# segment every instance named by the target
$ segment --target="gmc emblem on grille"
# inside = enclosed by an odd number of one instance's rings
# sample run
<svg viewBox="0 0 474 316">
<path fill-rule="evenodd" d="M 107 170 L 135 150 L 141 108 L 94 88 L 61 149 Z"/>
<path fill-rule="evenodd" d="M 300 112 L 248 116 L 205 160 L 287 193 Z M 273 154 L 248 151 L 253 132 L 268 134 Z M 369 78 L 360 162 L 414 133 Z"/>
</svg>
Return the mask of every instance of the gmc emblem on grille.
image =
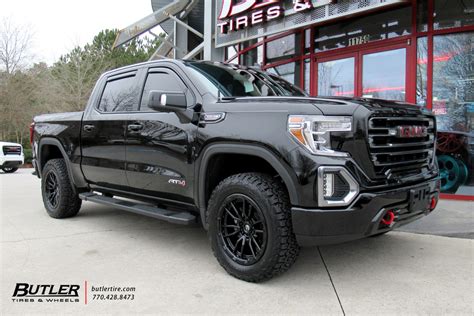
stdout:
<svg viewBox="0 0 474 316">
<path fill-rule="evenodd" d="M 421 126 L 398 126 L 397 129 L 397 137 L 402 138 L 408 138 L 423 137 L 427 136 L 427 127 Z"/>
</svg>

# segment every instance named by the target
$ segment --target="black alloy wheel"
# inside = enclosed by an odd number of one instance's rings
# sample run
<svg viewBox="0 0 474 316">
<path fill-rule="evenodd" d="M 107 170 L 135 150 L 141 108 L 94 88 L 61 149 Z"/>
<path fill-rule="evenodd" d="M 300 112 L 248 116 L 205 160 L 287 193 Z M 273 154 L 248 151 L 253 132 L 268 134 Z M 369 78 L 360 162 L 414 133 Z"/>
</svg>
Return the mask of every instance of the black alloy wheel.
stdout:
<svg viewBox="0 0 474 316">
<path fill-rule="evenodd" d="M 61 191 L 56 174 L 52 171 L 50 171 L 46 174 L 45 183 L 45 190 L 47 201 L 50 205 L 54 209 L 58 207 Z"/>
<path fill-rule="evenodd" d="M 226 253 L 232 260 L 241 265 L 251 265 L 258 261 L 264 253 L 267 242 L 267 231 L 262 211 L 254 201 L 249 197 L 243 194 L 232 194 L 226 198 L 219 212 L 219 234 Z"/>
</svg>

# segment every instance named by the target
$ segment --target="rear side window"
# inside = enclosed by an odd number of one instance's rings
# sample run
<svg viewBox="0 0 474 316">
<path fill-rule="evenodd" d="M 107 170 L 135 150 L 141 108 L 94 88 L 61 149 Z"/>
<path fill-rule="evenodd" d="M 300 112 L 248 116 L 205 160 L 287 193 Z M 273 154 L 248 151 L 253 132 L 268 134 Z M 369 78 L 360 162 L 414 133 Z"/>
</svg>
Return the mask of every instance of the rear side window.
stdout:
<svg viewBox="0 0 474 316">
<path fill-rule="evenodd" d="M 150 91 L 155 90 L 170 92 L 182 91 L 185 89 L 184 85 L 181 81 L 176 75 L 165 72 L 158 72 L 154 73 L 149 73 L 146 80 L 143 92 L 140 108 L 141 111 L 147 111 L 151 110 L 147 107 Z"/>
<path fill-rule="evenodd" d="M 99 105 L 98 109 L 103 112 L 112 112 L 133 111 L 138 109 L 138 90 L 136 82 L 136 78 L 133 74 L 133 76 L 125 77 L 113 80 L 107 82 L 102 95 Z"/>
</svg>

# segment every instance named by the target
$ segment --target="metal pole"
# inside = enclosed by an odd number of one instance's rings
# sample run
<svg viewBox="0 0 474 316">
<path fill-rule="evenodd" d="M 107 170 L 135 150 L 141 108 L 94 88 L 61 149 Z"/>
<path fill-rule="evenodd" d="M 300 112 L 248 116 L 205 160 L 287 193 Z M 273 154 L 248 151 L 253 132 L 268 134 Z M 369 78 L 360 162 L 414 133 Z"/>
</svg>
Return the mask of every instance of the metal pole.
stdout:
<svg viewBox="0 0 474 316">
<path fill-rule="evenodd" d="M 168 17 L 174 21 L 187 29 L 197 35 L 202 38 L 204 37 L 204 35 L 195 29 L 191 27 L 187 24 L 174 16 L 167 13 L 167 12 L 163 13 L 168 16 Z"/>
</svg>

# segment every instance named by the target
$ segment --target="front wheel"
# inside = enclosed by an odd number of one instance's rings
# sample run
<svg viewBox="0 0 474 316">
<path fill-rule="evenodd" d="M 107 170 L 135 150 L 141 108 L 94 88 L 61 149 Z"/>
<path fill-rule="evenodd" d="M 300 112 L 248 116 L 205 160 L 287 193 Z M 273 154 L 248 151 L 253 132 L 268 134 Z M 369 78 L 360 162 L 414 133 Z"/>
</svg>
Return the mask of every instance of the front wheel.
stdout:
<svg viewBox="0 0 474 316">
<path fill-rule="evenodd" d="M 43 202 L 49 216 L 56 218 L 66 218 L 75 216 L 79 211 L 81 206 L 81 202 L 75 189 L 71 184 L 68 173 L 66 163 L 63 159 L 52 159 L 47 162 L 44 167 L 42 173 L 41 183 Z"/>
<path fill-rule="evenodd" d="M 0 168 L 6 173 L 13 173 L 17 171 L 19 169 L 15 167 L 2 167 L 4 168 Z"/>
<path fill-rule="evenodd" d="M 257 282 L 269 279 L 289 269 L 295 261 L 299 252 L 299 247 L 292 229 L 289 198 L 281 183 L 268 175 L 255 173 L 244 173 L 231 176 L 222 181 L 214 190 L 209 202 L 209 234 L 213 252 L 218 261 L 225 270 L 234 277 L 250 282 Z"/>
</svg>

